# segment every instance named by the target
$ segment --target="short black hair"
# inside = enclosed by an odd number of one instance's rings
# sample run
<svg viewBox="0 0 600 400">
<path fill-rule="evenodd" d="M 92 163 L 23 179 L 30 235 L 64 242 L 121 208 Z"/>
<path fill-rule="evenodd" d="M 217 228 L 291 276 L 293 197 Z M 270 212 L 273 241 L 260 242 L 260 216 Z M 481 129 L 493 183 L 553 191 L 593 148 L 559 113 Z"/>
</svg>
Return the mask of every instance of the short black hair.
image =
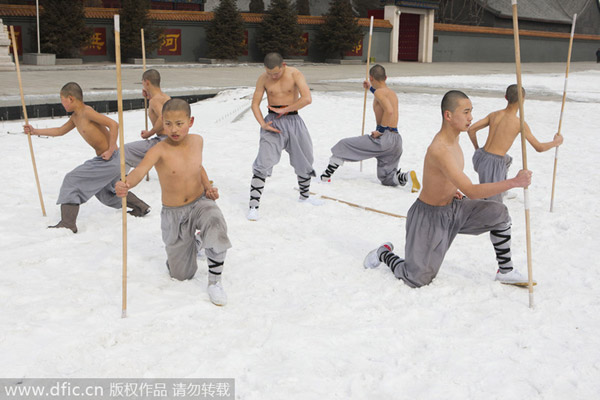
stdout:
<svg viewBox="0 0 600 400">
<path fill-rule="evenodd" d="M 275 52 L 271 52 L 266 55 L 264 59 L 264 64 L 266 68 L 271 69 L 272 69 L 276 67 L 281 67 L 283 63 L 283 58 L 280 54 Z"/>
<path fill-rule="evenodd" d="M 161 78 L 160 74 L 157 70 L 153 69 L 148 69 L 143 73 L 142 80 L 148 80 L 152 85 L 156 87 L 160 87 Z"/>
<path fill-rule="evenodd" d="M 83 92 L 79 84 L 78 84 L 74 82 L 69 82 L 63 86 L 60 91 L 60 96 L 62 97 L 66 97 L 71 96 L 80 101 L 83 101 Z"/>
<path fill-rule="evenodd" d="M 163 117 L 165 113 L 171 111 L 184 111 L 189 119 L 191 115 L 191 108 L 189 104 L 185 100 L 178 98 L 172 98 L 164 103 L 162 110 Z"/>
<path fill-rule="evenodd" d="M 445 111 L 454 112 L 458 105 L 459 100 L 466 99 L 470 99 L 464 92 L 457 90 L 451 90 L 446 93 L 443 98 L 441 104 L 441 111 L 443 116 Z"/>
<path fill-rule="evenodd" d="M 384 81 L 386 78 L 386 72 L 384 67 L 378 64 L 376 64 L 371 68 L 369 72 L 370 76 L 374 79 L 378 81 Z"/>
<path fill-rule="evenodd" d="M 509 86 L 508 86 L 506 90 L 505 96 L 509 104 L 513 104 L 518 102 L 518 86 L 517 84 L 513 84 Z M 522 86 L 521 89 L 522 97 L 524 98 L 526 93 L 524 88 Z"/>
</svg>

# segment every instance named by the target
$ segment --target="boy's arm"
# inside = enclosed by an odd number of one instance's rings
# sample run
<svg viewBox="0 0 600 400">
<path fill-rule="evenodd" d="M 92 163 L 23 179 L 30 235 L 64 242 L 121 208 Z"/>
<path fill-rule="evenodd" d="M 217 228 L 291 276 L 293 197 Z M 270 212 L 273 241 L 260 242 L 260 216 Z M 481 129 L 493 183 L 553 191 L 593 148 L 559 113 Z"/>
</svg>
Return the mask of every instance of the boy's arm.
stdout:
<svg viewBox="0 0 600 400">
<path fill-rule="evenodd" d="M 544 152 L 550 149 L 558 146 L 562 144 L 563 140 L 562 135 L 556 133 L 552 141 L 548 142 L 540 143 L 537 139 L 532 133 L 527 123 L 525 123 L 524 127 L 525 135 L 527 140 L 537 152 Z"/>
<path fill-rule="evenodd" d="M 146 175 L 149 171 L 158 161 L 161 155 L 161 146 L 158 144 L 150 149 L 146 154 L 138 166 L 129 173 L 124 181 L 118 181 L 115 185 L 115 191 L 118 197 L 126 197 L 128 190 L 136 186 Z"/>
<path fill-rule="evenodd" d="M 295 84 L 298 89 L 300 96 L 298 100 L 294 103 L 285 107 L 281 108 L 271 108 L 269 105 L 269 108 L 278 113 L 284 115 L 289 112 L 297 111 L 310 104 L 311 104 L 312 100 L 310 89 L 307 84 L 304 75 L 299 71 L 297 70 L 292 73 L 292 75 Z"/>
<path fill-rule="evenodd" d="M 489 126 L 489 121 L 490 117 L 489 115 L 485 117 L 485 118 L 478 121 L 474 124 L 469 127 L 467 131 L 468 134 L 470 139 L 473 144 L 476 151 L 479 147 L 476 135 L 477 131 L 486 127 Z"/>
<path fill-rule="evenodd" d="M 109 148 L 100 156 L 105 160 L 111 159 L 112 155 L 117 148 L 118 128 L 118 123 L 114 120 L 104 115 L 97 112 L 91 107 L 87 107 L 85 113 L 85 117 L 101 126 L 106 126 L 109 131 L 108 135 Z"/>
<path fill-rule="evenodd" d="M 527 170 L 520 170 L 514 178 L 492 183 L 477 184 L 473 184 L 465 173 L 458 166 L 454 158 L 446 149 L 439 147 L 433 152 L 433 157 L 440 171 L 445 174 L 449 181 L 468 197 L 472 199 L 476 199 L 487 198 L 501 193 L 515 187 L 527 187 L 531 182 L 531 172 Z"/>
<path fill-rule="evenodd" d="M 31 124 L 24 125 L 24 132 L 27 134 L 42 136 L 60 136 L 64 135 L 76 127 L 71 117 L 67 122 L 60 127 L 39 129 L 35 129 Z"/>
<path fill-rule="evenodd" d="M 260 109 L 260 104 L 262 100 L 265 89 L 264 83 L 266 74 L 263 73 L 258 79 L 256 85 L 255 91 L 252 100 L 251 108 L 254 115 L 261 128 L 265 130 L 277 133 L 280 133 L 280 131 L 272 126 L 272 122 L 266 123 Z"/>
<path fill-rule="evenodd" d="M 152 129 L 148 131 L 143 129 L 141 136 L 145 139 L 150 137 L 154 135 L 154 134 L 159 135 L 163 131 L 162 108 L 160 104 L 156 101 L 150 100 L 149 105 L 152 110 L 158 118 L 154 121 Z"/>
</svg>

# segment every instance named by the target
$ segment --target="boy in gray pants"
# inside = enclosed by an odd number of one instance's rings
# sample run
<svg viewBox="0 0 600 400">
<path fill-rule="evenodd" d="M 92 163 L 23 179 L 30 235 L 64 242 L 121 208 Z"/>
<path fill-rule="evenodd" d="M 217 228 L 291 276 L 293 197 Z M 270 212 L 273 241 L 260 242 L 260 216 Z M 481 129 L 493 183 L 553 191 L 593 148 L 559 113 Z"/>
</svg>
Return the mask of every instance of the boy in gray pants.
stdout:
<svg viewBox="0 0 600 400">
<path fill-rule="evenodd" d="M 407 214 L 406 233 L 405 260 L 393 253 L 393 245 L 389 242 L 370 252 L 364 260 L 364 268 L 375 268 L 382 262 L 387 264 L 397 278 L 403 280 L 409 287 L 419 287 L 429 284 L 437 274 L 447 251 L 458 233 L 476 235 L 489 231 L 496 254 L 498 265 L 496 280 L 506 284 L 527 285 L 528 279 L 519 273 L 513 266 L 511 258 L 511 220 L 504 204 L 479 199 L 492 196 L 514 187 L 527 187 L 531 181 L 531 171 L 521 170 L 515 178 L 487 184 L 473 184 L 463 172 L 464 158 L 459 143 L 459 134 L 467 130 L 472 120 L 471 112 L 472 108 L 471 102 L 465 94 L 459 91 L 449 91 L 442 100 L 443 125 L 430 145 L 425 156 L 423 178 L 424 185 L 419 197 L 412 206 Z M 463 193 L 470 198 L 464 198 Z"/>
<path fill-rule="evenodd" d="M 217 188 L 213 187 L 202 164 L 203 138 L 198 135 L 188 135 L 189 129 L 193 123 L 189 105 L 183 99 L 171 99 L 164 104 L 162 111 L 164 131 L 168 138 L 152 147 L 138 166 L 129 173 L 125 182 L 117 182 L 116 187 L 117 195 L 124 197 L 130 188 L 138 184 L 150 169 L 154 166 L 159 176 L 162 195 L 161 228 L 167 254 L 167 267 L 172 278 L 180 280 L 192 279 L 197 270 L 197 253 L 201 247 L 205 249 L 208 262 L 208 285 L 207 290 L 212 303 L 219 306 L 226 305 L 227 297 L 221 282 L 221 278 L 226 252 L 231 246 L 227 233 L 227 226 L 220 210 L 215 201 L 219 196 Z"/>
<path fill-rule="evenodd" d="M 376 119 L 377 126 L 375 131 L 368 135 L 342 139 L 331 149 L 332 153 L 328 166 L 320 176 L 321 181 L 330 183 L 332 174 L 346 161 L 353 162 L 360 161 L 371 158 L 377 158 L 377 177 L 384 186 L 405 186 L 409 179 L 413 182 L 411 192 L 418 192 L 420 184 L 414 171 L 402 172 L 397 168 L 403 151 L 402 140 L 397 128 L 399 116 L 398 111 L 398 99 L 396 93 L 387 87 L 385 82 L 387 78 L 384 67 L 377 64 L 372 67 L 369 72 L 369 82 L 363 81 L 364 89 L 368 89 L 374 94 L 373 109 Z"/>
<path fill-rule="evenodd" d="M 289 153 L 290 163 L 293 167 L 297 176 L 300 193 L 299 201 L 310 204 L 317 205 L 323 204 L 321 200 L 310 197 L 309 192 L 311 176 L 316 176 L 313 166 L 313 146 L 309 133 L 298 111 L 312 102 L 310 91 L 303 75 L 298 69 L 287 66 L 280 54 L 276 53 L 268 53 L 264 60 L 265 72 L 260 75 L 257 81 L 251 107 L 254 115 L 261 128 L 258 154 L 253 164 L 253 176 L 251 180 L 250 198 L 247 219 L 254 222 L 259 219 L 258 210 L 266 179 L 272 172 L 273 167 L 279 162 L 283 149 Z M 268 106 L 268 115 L 263 117 L 260 105 L 265 90 L 267 94 Z"/>
<path fill-rule="evenodd" d="M 507 178 L 508 169 L 512 162 L 512 158 L 507 153 L 520 131 L 520 120 L 517 114 L 519 108 L 518 99 L 518 86 L 514 84 L 506 89 L 505 98 L 507 102 L 506 108 L 491 113 L 481 120 L 470 126 L 467 132 L 476 150 L 472 159 L 475 171 L 478 172 L 480 183 L 498 182 Z M 540 143 L 532 133 L 529 127 L 525 122 L 525 137 L 537 152 L 543 152 L 560 145 L 563 141 L 563 137 L 557 133 L 551 142 Z M 489 132 L 487 140 L 483 148 L 479 148 L 476 133 L 489 125 Z M 503 192 L 486 199 L 502 202 Z M 521 96 L 525 97 L 525 92 L 523 88 Z"/>
</svg>

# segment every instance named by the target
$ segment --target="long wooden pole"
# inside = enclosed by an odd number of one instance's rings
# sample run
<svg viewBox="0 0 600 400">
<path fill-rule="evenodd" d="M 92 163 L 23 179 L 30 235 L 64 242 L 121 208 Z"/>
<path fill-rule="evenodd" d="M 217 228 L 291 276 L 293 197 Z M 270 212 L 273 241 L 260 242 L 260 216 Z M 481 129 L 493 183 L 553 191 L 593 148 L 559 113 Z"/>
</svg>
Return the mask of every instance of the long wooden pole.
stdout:
<svg viewBox="0 0 600 400">
<path fill-rule="evenodd" d="M 524 127 L 525 123 L 521 73 L 521 67 L 520 46 L 518 21 L 517 0 L 512 0 L 513 25 L 513 29 L 515 48 L 516 74 L 517 76 L 518 96 L 520 120 L 521 144 L 522 151 L 523 169 L 527 171 L 527 162 L 526 139 L 524 133 Z M 528 187 L 524 187 L 524 205 L 525 211 L 526 233 L 527 258 L 528 274 L 529 307 L 534 308 L 533 289 L 532 266 L 531 241 L 530 216 L 529 209 L 530 208 Z"/>
<path fill-rule="evenodd" d="M 561 134 L 562 121 L 566 99 L 567 87 L 570 65 L 572 50 L 577 14 L 574 14 L 573 19 L 572 28 L 570 38 L 565 78 L 561 109 L 558 128 L 558 134 Z M 552 182 L 551 199 L 550 208 L 550 212 L 554 212 L 554 201 L 555 187 L 556 177 L 558 158 L 558 151 L 559 147 L 557 146 L 555 149 L 554 165 Z"/>
<path fill-rule="evenodd" d="M 145 29 L 141 28 L 141 40 L 143 68 L 143 72 L 147 71 L 146 70 L 146 56 L 145 47 L 144 30 Z M 147 132 L 148 128 L 148 104 L 147 99 L 144 95 L 145 122 L 145 129 Z M 149 171 L 146 176 L 146 181 L 149 181 Z"/>
<path fill-rule="evenodd" d="M 368 48 L 367 58 L 366 71 L 366 79 L 368 83 L 369 81 L 370 57 L 371 51 L 372 36 L 374 16 L 371 16 L 370 23 L 369 35 Z M 364 135 L 366 112 L 367 93 L 368 89 L 365 87 L 364 95 L 363 110 L 362 127 L 361 136 Z M 362 172 L 363 167 L 362 160 L 360 162 L 360 171 Z"/>
<path fill-rule="evenodd" d="M 341 203 L 346 205 L 364 210 L 381 214 L 398 218 L 405 219 L 406 216 L 401 215 L 368 207 L 336 198 L 318 194 L 313 192 L 308 193 L 313 196 L 317 196 L 323 199 L 329 200 Z"/>
<path fill-rule="evenodd" d="M 121 67 L 120 30 L 119 16 L 117 13 L 114 17 L 115 41 L 115 52 L 116 64 L 117 86 L 118 108 L 119 136 L 120 159 L 121 179 L 124 182 L 126 178 L 124 146 L 123 107 L 122 90 Z M 126 197 L 122 197 L 122 202 L 122 318 L 125 318 L 127 313 L 127 204 Z"/>
<path fill-rule="evenodd" d="M 29 124 L 28 119 L 24 96 L 18 53 L 17 43 L 14 31 L 14 28 L 11 24 L 10 29 L 11 37 L 13 48 L 14 57 L 16 68 L 21 99 L 22 107 L 26 126 Z M 38 194 L 43 216 L 46 216 L 46 213 L 42 193 L 37 170 L 33 147 L 32 143 L 31 134 L 27 133 L 28 140 L 30 152 L 33 168 Z"/>
</svg>

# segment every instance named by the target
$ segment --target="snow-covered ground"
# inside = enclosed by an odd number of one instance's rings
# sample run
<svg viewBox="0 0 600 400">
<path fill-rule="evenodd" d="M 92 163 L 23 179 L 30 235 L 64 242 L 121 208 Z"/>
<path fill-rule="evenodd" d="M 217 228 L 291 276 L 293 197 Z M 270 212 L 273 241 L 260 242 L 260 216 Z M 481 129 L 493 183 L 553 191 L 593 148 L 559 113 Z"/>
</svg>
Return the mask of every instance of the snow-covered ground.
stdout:
<svg viewBox="0 0 600 400">
<path fill-rule="evenodd" d="M 220 192 L 219 204 L 228 223 L 233 248 L 228 252 L 223 279 L 230 303 L 222 309 L 211 304 L 206 293 L 206 268 L 203 262 L 194 280 L 181 282 L 168 278 L 160 229 L 160 187 L 154 172 L 133 191 L 154 207 L 144 219 L 128 217 L 128 317 L 121 319 L 121 213 L 92 200 L 82 206 L 78 219 L 79 233 L 45 228 L 59 220 L 59 207 L 55 203 L 64 174 L 94 154 L 75 131 L 61 138 L 32 138 L 48 217 L 42 218 L 25 135 L 19 134 L 21 122 L 0 123 L 0 165 L 4 178 L 0 190 L 0 261 L 2 276 L 0 283 L 0 377 L 235 378 L 238 399 L 593 399 L 600 393 L 600 298 L 597 287 L 600 277 L 598 241 L 600 178 L 595 166 L 600 152 L 600 72 L 591 71 L 570 75 L 570 97 L 563 120 L 564 145 L 560 149 L 554 214 L 549 209 L 554 150 L 539 155 L 528 146 L 528 166 L 534 173 L 530 189 L 535 308 L 528 308 L 528 290 L 494 283 L 495 257 L 487 235 L 457 237 L 437 277 L 431 285 L 413 290 L 394 278 L 386 266 L 366 271 L 361 264 L 366 253 L 384 241 L 392 241 L 403 255 L 405 220 L 326 201 L 320 208 L 297 203 L 297 181 L 285 155 L 266 183 L 259 222 L 246 221 L 251 167 L 258 148 L 258 125 L 249 109 L 252 88 L 241 88 L 193 105 L 194 131 L 205 137 L 205 168 Z M 498 91 L 498 98 L 472 97 L 475 121 L 504 106 L 503 89 L 514 81 L 513 75 L 389 78 L 400 99 L 400 127 L 405 149 L 399 166 L 421 172 L 425 150 L 441 124 L 439 95 L 402 93 L 402 84 L 450 87 L 462 89 L 490 87 Z M 332 147 L 339 139 L 360 134 L 364 94 L 360 91 L 344 93 L 313 92 L 313 104 L 300 111 L 313 138 L 316 172 L 324 170 Z M 405 188 L 384 187 L 376 180 L 374 160 L 367 160 L 361 174 L 358 163 L 343 165 L 329 186 L 312 181 L 315 192 L 404 216 L 417 196 Z M 544 142 L 551 139 L 558 125 L 561 102 L 526 100 L 524 113 L 535 135 Z M 505 201 L 513 218 L 513 260 L 523 272 L 527 270 L 522 190 L 515 199 Z M 524 87 L 538 92 L 561 93 L 563 82 L 558 76 L 524 75 Z M 125 142 L 136 140 L 144 124 L 144 111 L 125 112 Z M 462 140 L 468 176 L 476 180 L 470 159 L 474 151 L 465 132 Z M 512 149 L 514 175 L 521 166 L 520 141 Z M 36 127 L 59 126 L 65 119 L 31 120 Z M 366 131 L 374 127 L 369 93 Z"/>
</svg>

